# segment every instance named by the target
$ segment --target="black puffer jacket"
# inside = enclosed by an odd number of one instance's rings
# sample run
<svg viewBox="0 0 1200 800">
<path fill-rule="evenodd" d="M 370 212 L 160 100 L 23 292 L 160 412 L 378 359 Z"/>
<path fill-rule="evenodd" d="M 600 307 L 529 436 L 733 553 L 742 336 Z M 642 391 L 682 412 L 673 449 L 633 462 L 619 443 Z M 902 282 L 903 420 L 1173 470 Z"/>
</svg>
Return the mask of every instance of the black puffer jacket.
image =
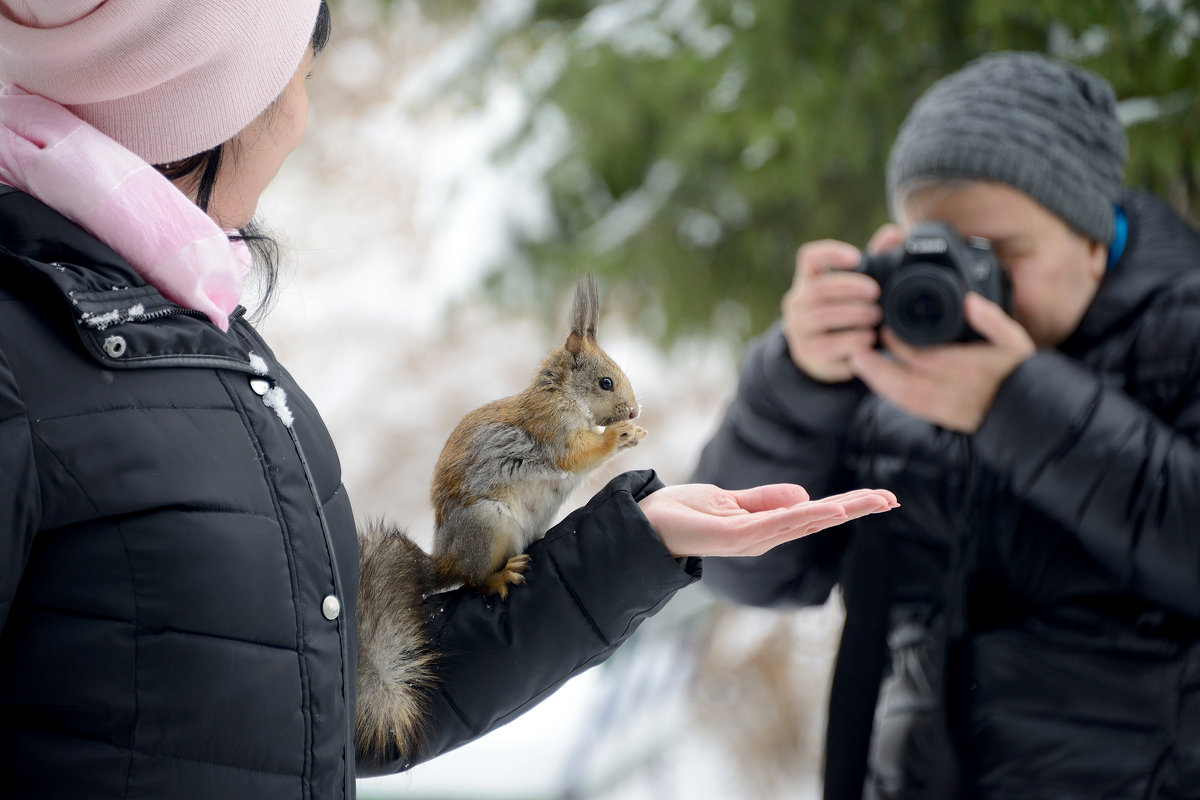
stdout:
<svg viewBox="0 0 1200 800">
<path fill-rule="evenodd" d="M 731 598 L 758 605 L 819 604 L 841 583 L 847 612 L 829 722 L 827 793 L 857 797 L 863 780 L 876 689 L 885 674 L 870 750 L 866 797 L 933 797 L 954 760 L 962 766 L 962 795 L 975 798 L 1197 797 L 1200 786 L 1200 471 L 1200 238 L 1157 199 L 1133 192 L 1122 199 L 1130 220 L 1128 244 L 1073 336 L 1057 350 L 1038 352 L 1007 379 L 975 436 L 956 435 L 907 415 L 855 382 L 825 386 L 809 380 L 794 366 L 778 328 L 757 341 L 745 361 L 738 395 L 703 455 L 695 478 L 735 487 L 777 480 L 799 481 L 816 497 L 866 484 L 893 489 L 903 505 L 895 511 L 794 542 L 757 559 L 709 559 L 706 581 Z"/>
<path fill-rule="evenodd" d="M 228 334 L 167 302 L 97 240 L 25 194 L 0 188 L 0 794 L 10 798 L 342 798 L 353 797 L 357 550 L 354 522 L 332 442 L 315 409 L 248 324 L 237 318 Z M 508 606 L 454 591 L 431 605 L 441 649 L 441 687 L 430 703 L 426 742 L 417 758 L 429 758 L 507 721 L 577 672 L 603 659 L 679 588 L 696 579 L 665 551 L 634 502 L 659 485 L 651 472 L 622 475 L 537 546 L 528 583 Z M 409 761 L 373 765 L 374 772 L 404 769 Z"/>
</svg>

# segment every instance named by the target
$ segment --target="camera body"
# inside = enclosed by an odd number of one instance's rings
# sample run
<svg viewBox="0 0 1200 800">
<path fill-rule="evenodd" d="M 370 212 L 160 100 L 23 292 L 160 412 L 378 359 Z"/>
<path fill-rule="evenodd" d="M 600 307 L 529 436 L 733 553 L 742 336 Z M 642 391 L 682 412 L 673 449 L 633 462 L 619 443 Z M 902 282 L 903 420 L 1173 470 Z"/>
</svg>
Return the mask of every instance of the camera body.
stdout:
<svg viewBox="0 0 1200 800">
<path fill-rule="evenodd" d="M 977 237 L 964 238 L 942 221 L 916 225 L 900 248 L 873 255 L 864 253 L 857 270 L 876 280 L 881 286 L 880 304 L 883 309 L 883 321 L 899 338 L 913 345 L 930 345 L 969 341 L 981 338 L 965 321 L 963 302 L 967 291 L 974 291 L 1010 312 L 1011 288 L 1007 277 L 997 261 L 988 240 Z"/>
</svg>

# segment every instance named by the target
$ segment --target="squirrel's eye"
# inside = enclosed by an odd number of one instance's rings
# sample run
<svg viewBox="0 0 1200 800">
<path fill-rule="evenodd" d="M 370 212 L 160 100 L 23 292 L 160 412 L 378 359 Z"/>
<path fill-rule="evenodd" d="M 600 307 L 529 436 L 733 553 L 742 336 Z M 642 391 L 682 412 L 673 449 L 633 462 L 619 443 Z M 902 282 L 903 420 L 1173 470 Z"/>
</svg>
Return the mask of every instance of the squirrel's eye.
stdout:
<svg viewBox="0 0 1200 800">
<path fill-rule="evenodd" d="M 614 384 L 611 378 L 607 377 L 603 377 L 599 379 L 599 385 L 602 390 L 609 391 L 613 391 L 614 387 Z"/>
</svg>

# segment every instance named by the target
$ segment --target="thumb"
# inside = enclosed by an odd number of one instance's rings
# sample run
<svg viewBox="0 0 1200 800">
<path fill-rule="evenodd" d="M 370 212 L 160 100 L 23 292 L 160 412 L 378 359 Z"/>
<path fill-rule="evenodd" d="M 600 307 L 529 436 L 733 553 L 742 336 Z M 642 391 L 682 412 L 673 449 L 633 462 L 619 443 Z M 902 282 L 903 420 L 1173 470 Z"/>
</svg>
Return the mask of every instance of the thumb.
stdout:
<svg viewBox="0 0 1200 800">
<path fill-rule="evenodd" d="M 874 254 L 893 249 L 902 245 L 906 237 L 904 231 L 898 224 L 888 223 L 876 230 L 869 241 L 866 249 L 869 253 Z"/>
<path fill-rule="evenodd" d="M 740 507 L 752 513 L 769 510 L 787 508 L 807 502 L 810 498 L 807 492 L 803 487 L 793 484 L 770 484 L 729 492 L 737 501 Z"/>
</svg>

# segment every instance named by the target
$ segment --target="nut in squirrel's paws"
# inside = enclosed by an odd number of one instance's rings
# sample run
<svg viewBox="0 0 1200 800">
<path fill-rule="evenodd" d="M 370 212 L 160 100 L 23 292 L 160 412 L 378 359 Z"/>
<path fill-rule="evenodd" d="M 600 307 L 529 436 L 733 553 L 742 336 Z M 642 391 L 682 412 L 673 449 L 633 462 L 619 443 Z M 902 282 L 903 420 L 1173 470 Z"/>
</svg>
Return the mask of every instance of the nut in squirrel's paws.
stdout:
<svg viewBox="0 0 1200 800">
<path fill-rule="evenodd" d="M 530 557 L 523 553 L 509 558 L 504 566 L 485 578 L 480 588 L 481 595 L 498 595 L 501 600 L 507 600 L 510 584 L 516 585 L 526 583 L 524 573 L 529 569 Z"/>
<path fill-rule="evenodd" d="M 617 445 L 618 449 L 623 449 L 635 446 L 647 435 L 647 430 L 639 426 L 630 421 L 627 420 L 616 423 L 608 428 L 611 431 L 616 431 Z"/>
</svg>

